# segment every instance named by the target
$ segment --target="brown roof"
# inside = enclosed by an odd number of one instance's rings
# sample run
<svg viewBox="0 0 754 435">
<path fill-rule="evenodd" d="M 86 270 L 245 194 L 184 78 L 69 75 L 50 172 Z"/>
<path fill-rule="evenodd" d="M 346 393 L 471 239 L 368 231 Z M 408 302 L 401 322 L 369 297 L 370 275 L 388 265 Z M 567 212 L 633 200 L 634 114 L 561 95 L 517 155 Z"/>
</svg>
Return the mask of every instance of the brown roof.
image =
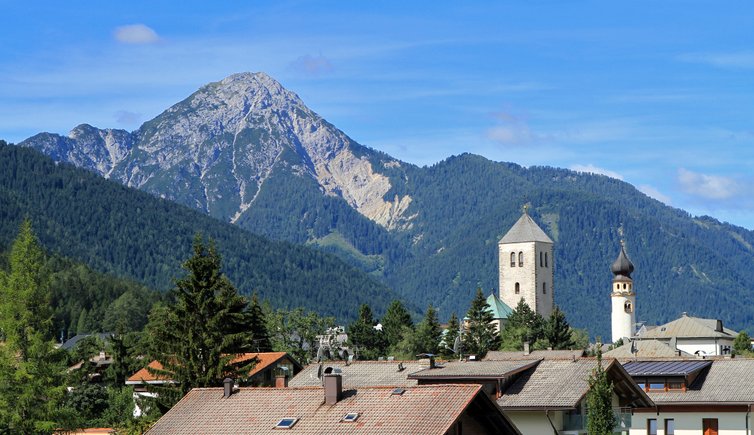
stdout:
<svg viewBox="0 0 754 435">
<path fill-rule="evenodd" d="M 285 352 L 264 352 L 260 353 L 250 353 L 242 354 L 234 358 L 231 362 L 239 362 L 246 361 L 253 358 L 259 359 L 248 376 L 251 377 L 262 371 L 286 357 L 292 361 L 295 365 L 299 365 Z M 154 383 L 165 382 L 170 380 L 163 376 L 158 376 L 151 373 L 146 368 L 142 368 L 126 380 L 126 384 Z M 162 364 L 155 359 L 147 365 L 154 370 L 163 370 Z"/>
<path fill-rule="evenodd" d="M 344 391 L 344 398 L 332 406 L 324 404 L 324 389 L 316 387 L 290 388 L 242 388 L 225 400 L 222 388 L 200 388 L 192 390 L 154 425 L 148 433 L 153 434 L 281 434 L 273 428 L 282 418 L 299 418 L 291 430 L 297 434 L 366 434 L 395 435 L 444 434 L 473 400 L 488 400 L 479 385 L 433 385 L 408 387 L 402 395 L 393 395 L 390 387 L 369 387 Z M 359 413 L 358 419 L 352 423 L 340 421 L 348 413 Z"/>
<path fill-rule="evenodd" d="M 575 358 L 580 358 L 584 356 L 584 350 L 534 350 L 527 355 L 522 351 L 492 351 L 488 352 L 483 361 L 523 360 L 572 360 Z"/>
<path fill-rule="evenodd" d="M 328 367 L 340 369 L 344 388 L 355 388 L 369 386 L 413 386 L 417 384 L 416 380 L 408 379 L 408 375 L 427 367 L 418 361 L 355 361 L 349 364 L 339 361 L 329 361 L 321 364 L 323 370 Z M 288 383 L 290 387 L 313 386 L 321 386 L 321 380 L 318 376 L 320 364 L 309 364 Z M 399 371 L 399 365 L 404 368 Z"/>
<path fill-rule="evenodd" d="M 409 375 L 409 379 L 447 379 L 451 378 L 462 379 L 501 378 L 517 373 L 532 367 L 537 364 L 540 360 L 528 360 L 526 361 L 459 361 L 447 362 L 432 369 L 428 368 Z"/>
<path fill-rule="evenodd" d="M 692 404 L 754 404 L 754 359 L 733 358 L 712 361 L 708 371 L 702 372 L 689 387 L 686 392 L 680 391 L 656 392 L 649 391 L 649 395 L 655 403 L 664 405 L 671 404 L 687 405 Z"/>
<path fill-rule="evenodd" d="M 648 358 L 666 358 L 693 357 L 693 355 L 683 351 L 673 349 L 665 342 L 658 340 L 650 339 L 652 340 L 635 340 L 604 353 L 605 357 L 621 359 Z"/>
<path fill-rule="evenodd" d="M 575 361 L 552 360 L 540 362 L 537 366 L 523 374 L 508 388 L 504 392 L 497 402 L 503 409 L 572 409 L 576 407 L 588 391 L 588 380 L 592 372 L 597 367 L 597 360 L 593 358 L 583 358 Z M 651 402 L 647 396 L 634 382 L 616 360 L 605 359 L 602 363 L 611 378 L 618 393 L 644 406 L 650 406 Z"/>
</svg>

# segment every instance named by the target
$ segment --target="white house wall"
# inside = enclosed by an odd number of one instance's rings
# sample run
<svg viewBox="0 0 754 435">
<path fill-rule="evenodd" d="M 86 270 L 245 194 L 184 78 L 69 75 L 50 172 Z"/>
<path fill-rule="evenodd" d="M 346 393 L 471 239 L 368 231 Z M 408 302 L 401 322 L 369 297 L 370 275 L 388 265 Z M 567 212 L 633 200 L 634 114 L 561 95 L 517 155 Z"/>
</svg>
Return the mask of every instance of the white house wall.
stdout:
<svg viewBox="0 0 754 435">
<path fill-rule="evenodd" d="M 702 428 L 702 420 L 706 418 L 714 419 L 718 419 L 718 435 L 748 435 L 746 429 L 746 412 L 661 412 L 659 415 L 653 412 L 648 413 L 642 412 L 635 412 L 632 418 L 632 425 L 629 435 L 647 435 L 647 419 L 657 419 L 658 435 L 665 435 L 664 428 L 664 423 L 665 419 L 674 419 L 675 423 L 675 435 L 703 435 Z"/>
</svg>

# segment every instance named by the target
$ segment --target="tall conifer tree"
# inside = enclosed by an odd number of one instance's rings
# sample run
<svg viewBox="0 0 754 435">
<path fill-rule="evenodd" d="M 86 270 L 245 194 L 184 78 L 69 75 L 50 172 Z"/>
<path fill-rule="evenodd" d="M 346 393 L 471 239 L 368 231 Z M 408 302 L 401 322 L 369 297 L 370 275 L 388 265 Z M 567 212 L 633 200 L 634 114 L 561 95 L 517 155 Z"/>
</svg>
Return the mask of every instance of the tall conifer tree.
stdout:
<svg viewBox="0 0 754 435">
<path fill-rule="evenodd" d="M 597 342 L 597 366 L 588 380 L 589 390 L 586 395 L 587 413 L 587 431 L 589 434 L 602 435 L 607 435 L 612 434 L 616 423 L 615 416 L 612 409 L 612 404 L 613 386 L 609 379 L 607 374 L 602 365 L 602 360 L 601 343 Z"/>
<path fill-rule="evenodd" d="M 400 300 L 393 300 L 388 307 L 382 320 L 383 330 L 389 347 L 392 347 L 398 344 L 403 338 L 403 328 L 406 327 L 413 329 L 413 324 L 411 316 L 403 304 Z"/>
<path fill-rule="evenodd" d="M 423 319 L 416 328 L 416 344 L 417 348 L 415 350 L 417 354 L 425 353 L 436 354 L 439 352 L 439 344 L 441 337 L 441 330 L 437 314 L 437 310 L 430 304 Z"/>
<path fill-rule="evenodd" d="M 454 346 L 456 340 L 459 335 L 460 324 L 457 316 L 455 312 L 453 312 L 448 322 L 447 331 L 443 338 L 443 342 L 444 346 L 441 350 L 441 354 L 449 357 L 455 355 L 453 350 Z"/>
<path fill-rule="evenodd" d="M 256 293 L 254 293 L 252 297 L 252 302 L 249 311 L 250 319 L 249 319 L 253 342 L 253 349 L 259 352 L 268 352 L 272 351 L 272 345 L 268 331 L 266 317 L 260 304 Z"/>
<path fill-rule="evenodd" d="M 463 336 L 464 353 L 471 355 L 476 355 L 480 358 L 483 358 L 489 350 L 497 350 L 500 345 L 500 338 L 492 322 L 494 318 L 489 306 L 482 292 L 481 288 L 478 288 L 475 297 L 467 314 L 468 324 Z"/>
<path fill-rule="evenodd" d="M 193 387 L 221 386 L 225 377 L 244 378 L 255 361 L 233 361 L 240 354 L 254 351 L 247 300 L 237 294 L 237 290 L 221 271 L 221 258 L 211 240 L 206 245 L 201 236 L 196 235 L 193 245 L 193 255 L 182 266 L 189 273 L 177 282 L 172 293 L 176 301 L 169 307 L 156 310 L 158 315 L 150 316 L 150 325 L 148 329 L 154 336 L 154 348 L 158 352 L 157 359 L 163 365 L 163 370 L 150 370 L 156 375 L 164 376 L 177 381 L 177 385 L 156 389 L 161 395 L 161 404 L 170 406 Z"/>
<path fill-rule="evenodd" d="M 563 312 L 556 306 L 553 311 L 545 326 L 544 335 L 552 348 L 557 350 L 568 349 L 572 348 L 574 344 L 572 337 L 572 332 Z"/>
</svg>

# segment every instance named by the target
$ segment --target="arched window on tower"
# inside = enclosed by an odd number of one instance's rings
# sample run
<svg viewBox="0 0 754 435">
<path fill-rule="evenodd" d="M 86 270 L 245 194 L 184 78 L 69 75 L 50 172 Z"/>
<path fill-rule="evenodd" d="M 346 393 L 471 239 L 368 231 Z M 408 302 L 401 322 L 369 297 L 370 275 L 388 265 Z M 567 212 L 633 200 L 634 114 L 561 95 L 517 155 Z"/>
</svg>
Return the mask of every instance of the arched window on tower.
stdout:
<svg viewBox="0 0 754 435">
<path fill-rule="evenodd" d="M 546 294 L 547 292 L 547 286 L 546 282 L 543 282 L 542 286 L 543 294 Z"/>
<path fill-rule="evenodd" d="M 626 313 L 631 313 L 633 310 L 632 304 L 630 301 L 626 301 L 624 305 L 624 309 Z"/>
<path fill-rule="evenodd" d="M 541 251 L 539 257 L 540 263 L 540 267 L 543 267 L 543 254 Z"/>
<path fill-rule="evenodd" d="M 520 285 L 517 281 L 515 284 L 515 294 L 520 294 Z"/>
<path fill-rule="evenodd" d="M 548 265 L 548 254 L 549 253 L 545 252 L 544 257 L 544 265 L 547 269 Z"/>
<path fill-rule="evenodd" d="M 518 255 L 518 259 L 519 267 L 523 267 L 524 263 L 524 259 L 523 252 L 519 252 Z"/>
<path fill-rule="evenodd" d="M 516 259 L 515 252 L 511 252 L 510 257 L 510 261 L 511 267 L 515 267 L 516 265 Z"/>
</svg>

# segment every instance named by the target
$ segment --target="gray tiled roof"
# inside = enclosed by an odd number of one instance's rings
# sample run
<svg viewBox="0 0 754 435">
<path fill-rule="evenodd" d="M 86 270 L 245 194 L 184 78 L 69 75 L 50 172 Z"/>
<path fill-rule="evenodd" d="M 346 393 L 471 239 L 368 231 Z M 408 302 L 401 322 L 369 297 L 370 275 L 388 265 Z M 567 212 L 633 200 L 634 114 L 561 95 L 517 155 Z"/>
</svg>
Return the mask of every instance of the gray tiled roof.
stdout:
<svg viewBox="0 0 754 435">
<path fill-rule="evenodd" d="M 516 373 L 531 367 L 537 364 L 539 360 L 529 360 L 527 361 L 456 361 L 444 363 L 441 367 L 437 367 L 433 369 L 428 368 L 410 375 L 408 377 L 417 379 L 444 378 L 452 377 L 455 378 L 501 378 L 511 374 Z"/>
<path fill-rule="evenodd" d="M 272 429 L 283 418 L 298 418 L 290 433 L 299 434 L 349 434 L 353 433 L 389 435 L 422 434 L 444 434 L 473 399 L 487 400 L 483 393 L 479 398 L 480 385 L 432 385 L 408 387 L 402 395 L 391 395 L 392 388 L 370 387 L 345 391 L 343 399 L 333 405 L 324 404 L 324 388 L 242 388 L 227 398 L 223 398 L 223 388 L 198 388 L 192 390 L 151 428 L 148 434 L 281 434 L 280 430 Z M 359 413 L 358 419 L 352 423 L 340 422 L 347 413 Z"/>
<path fill-rule="evenodd" d="M 521 351 L 492 351 L 488 352 L 483 361 L 526 360 L 537 360 L 541 359 L 546 360 L 571 360 L 580 358 L 584 356 L 584 350 L 536 350 L 527 355 L 526 355 Z"/>
<path fill-rule="evenodd" d="M 604 353 L 605 357 L 621 359 L 646 358 L 665 358 L 694 357 L 690 354 L 685 352 L 672 349 L 668 344 L 663 341 L 652 339 L 646 340 L 634 340 L 633 344 L 630 342 Z M 632 354 L 632 349 L 637 352 Z"/>
<path fill-rule="evenodd" d="M 647 331 L 637 338 L 642 339 L 668 339 L 673 337 L 682 338 L 735 338 L 737 332 L 728 328 L 722 328 L 722 331 L 716 331 L 717 319 L 710 319 L 698 318 L 684 315 L 679 318 L 670 322 Z"/>
<path fill-rule="evenodd" d="M 708 360 L 676 360 L 672 361 L 634 361 L 625 363 L 624 367 L 631 376 L 686 376 L 700 371 L 709 366 L 713 362 Z"/>
<path fill-rule="evenodd" d="M 649 391 L 648 395 L 658 404 L 672 404 L 715 403 L 719 404 L 744 403 L 749 404 L 754 402 L 754 359 L 743 359 L 736 358 L 730 359 L 714 360 L 708 370 L 700 374 L 686 392 L 680 391 L 656 392 Z"/>
<path fill-rule="evenodd" d="M 347 365 L 341 361 L 329 361 L 322 364 L 323 371 L 326 367 L 340 368 L 344 388 L 355 388 L 367 386 L 412 386 L 417 384 L 416 380 L 407 379 L 408 374 L 415 372 L 427 367 L 418 361 L 355 361 Z M 318 376 L 319 364 L 310 364 L 289 381 L 289 386 L 293 387 L 312 386 L 321 386 L 321 381 Z M 403 370 L 399 370 L 399 364 L 403 366 Z"/>
<path fill-rule="evenodd" d="M 552 244 L 553 242 L 547 235 L 534 221 L 527 213 L 524 213 L 508 232 L 503 237 L 498 243 L 538 242 L 543 242 Z"/>
<path fill-rule="evenodd" d="M 596 359 L 580 359 L 575 361 L 552 360 L 540 362 L 535 369 L 522 375 L 509 387 L 496 402 L 504 409 L 549 407 L 550 408 L 574 408 L 588 390 L 588 379 L 592 371 L 596 366 Z"/>
</svg>

